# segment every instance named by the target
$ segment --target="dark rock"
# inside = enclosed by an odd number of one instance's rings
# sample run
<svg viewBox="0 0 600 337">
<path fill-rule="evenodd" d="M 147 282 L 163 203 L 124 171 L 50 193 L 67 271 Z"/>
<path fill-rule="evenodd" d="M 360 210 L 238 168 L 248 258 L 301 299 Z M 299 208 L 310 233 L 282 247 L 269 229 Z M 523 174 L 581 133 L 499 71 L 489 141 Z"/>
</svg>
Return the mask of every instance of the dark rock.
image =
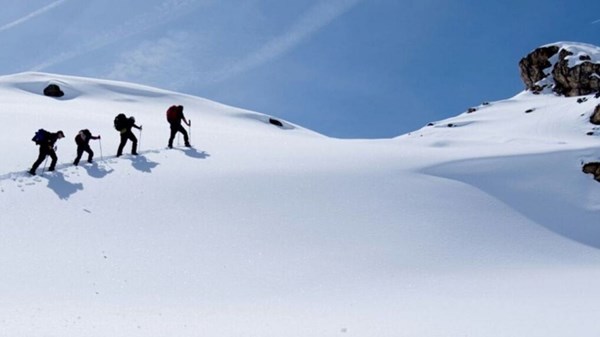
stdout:
<svg viewBox="0 0 600 337">
<path fill-rule="evenodd" d="M 467 113 L 472 113 L 478 110 L 476 109 L 478 108 L 472 108 L 474 107 L 470 108 L 467 110 Z"/>
<path fill-rule="evenodd" d="M 531 89 L 533 94 L 538 95 L 542 92 L 541 91 L 547 86 L 540 86 L 536 85 Z"/>
<path fill-rule="evenodd" d="M 599 106 L 598 104 L 594 110 L 594 111 L 590 117 L 590 123 L 597 125 L 600 125 L 600 103 Z"/>
<path fill-rule="evenodd" d="M 519 65 L 522 80 L 523 80 L 528 90 L 537 91 L 542 91 L 540 90 L 533 90 L 536 83 L 548 76 L 544 73 L 544 69 L 551 67 L 552 63 L 548 60 L 557 53 L 561 49 L 557 46 L 549 46 L 538 48 L 520 60 Z"/>
<path fill-rule="evenodd" d="M 45 96 L 54 97 L 60 97 L 64 96 L 64 92 L 62 91 L 58 85 L 54 84 L 50 84 L 45 88 L 43 92 Z"/>
<path fill-rule="evenodd" d="M 534 111 L 536 109 L 531 108 L 533 109 L 529 109 L 524 112 L 526 113 L 530 113 Z"/>
<path fill-rule="evenodd" d="M 582 170 L 584 173 L 589 174 L 594 174 L 600 167 L 600 163 L 594 162 L 590 162 L 592 163 L 587 163 L 583 165 Z"/>
<path fill-rule="evenodd" d="M 559 59 L 552 72 L 555 82 L 554 91 L 559 94 L 566 96 L 575 96 L 591 94 L 600 90 L 600 79 L 597 77 L 600 76 L 600 64 L 591 63 L 586 61 L 569 69 L 569 63 L 566 57 L 572 55 L 572 53 L 563 49 L 559 55 Z"/>
<path fill-rule="evenodd" d="M 269 123 L 271 124 L 279 127 L 283 127 L 283 123 L 278 120 L 273 118 L 269 118 Z"/>
<path fill-rule="evenodd" d="M 587 163 L 583 165 L 582 170 L 585 174 L 591 174 L 593 175 L 595 180 L 599 182 L 600 182 L 600 163 L 596 162 L 590 162 L 592 163 Z"/>
<path fill-rule="evenodd" d="M 521 77 L 527 89 L 531 91 L 535 94 L 539 93 L 546 88 L 551 87 L 554 92 L 568 97 L 586 95 L 600 91 L 600 63 L 593 63 L 591 57 L 585 54 L 578 57 L 579 63 L 571 67 L 569 65 L 569 58 L 574 54 L 565 48 L 552 45 L 538 48 L 520 60 L 519 65 Z M 553 65 L 550 59 L 556 56 L 556 61 Z"/>
<path fill-rule="evenodd" d="M 589 136 L 595 135 L 594 134 L 594 132 L 592 131 L 590 131 L 585 134 Z"/>
</svg>

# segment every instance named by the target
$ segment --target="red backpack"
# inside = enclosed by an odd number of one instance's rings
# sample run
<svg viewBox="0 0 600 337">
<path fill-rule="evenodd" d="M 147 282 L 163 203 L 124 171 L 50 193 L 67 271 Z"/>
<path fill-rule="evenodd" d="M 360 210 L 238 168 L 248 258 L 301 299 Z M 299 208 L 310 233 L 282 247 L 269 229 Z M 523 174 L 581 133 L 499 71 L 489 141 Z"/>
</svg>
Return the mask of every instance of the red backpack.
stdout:
<svg viewBox="0 0 600 337">
<path fill-rule="evenodd" d="M 167 111 L 166 112 L 166 118 L 169 123 L 173 123 L 178 121 L 179 117 L 179 111 L 178 106 L 172 105 L 174 106 L 169 107 Z"/>
</svg>

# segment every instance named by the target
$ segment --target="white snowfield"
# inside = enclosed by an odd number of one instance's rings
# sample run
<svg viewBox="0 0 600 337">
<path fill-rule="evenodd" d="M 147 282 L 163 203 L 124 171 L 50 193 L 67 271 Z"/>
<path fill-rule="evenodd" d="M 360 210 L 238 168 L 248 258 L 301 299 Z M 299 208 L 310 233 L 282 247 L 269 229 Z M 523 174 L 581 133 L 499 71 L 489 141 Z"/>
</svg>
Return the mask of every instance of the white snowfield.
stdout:
<svg viewBox="0 0 600 337">
<path fill-rule="evenodd" d="M 588 120 L 600 99 L 585 95 L 585 102 L 550 94 L 534 95 L 524 92 L 512 98 L 478 106 L 477 111 L 456 116 L 393 139 L 369 140 L 335 140 L 277 118 L 284 127 L 270 125 L 268 116 L 169 91 L 125 83 L 41 73 L 25 73 L 0 77 L 0 136 L 2 140 L 0 172 L 0 337 L 74 337 L 253 336 L 260 337 L 371 336 L 504 336 L 600 336 L 600 285 L 600 184 L 581 172 L 582 162 L 600 161 L 600 133 Z M 67 137 L 58 141 L 58 171 L 30 177 L 26 172 L 39 153 L 31 139 L 36 129 L 63 130 Z M 192 123 L 192 148 L 166 149 L 169 130 L 164 111 L 172 104 L 181 104 Z M 143 126 L 138 157 L 129 155 L 130 143 L 121 158 L 114 158 L 120 137 L 112 126 L 114 115 L 123 112 Z M 76 147 L 73 138 L 84 127 L 103 138 L 89 142 L 95 153 L 95 163 L 72 166 Z M 59 83 L 66 96 L 56 99 L 41 95 L 47 84 Z"/>
</svg>

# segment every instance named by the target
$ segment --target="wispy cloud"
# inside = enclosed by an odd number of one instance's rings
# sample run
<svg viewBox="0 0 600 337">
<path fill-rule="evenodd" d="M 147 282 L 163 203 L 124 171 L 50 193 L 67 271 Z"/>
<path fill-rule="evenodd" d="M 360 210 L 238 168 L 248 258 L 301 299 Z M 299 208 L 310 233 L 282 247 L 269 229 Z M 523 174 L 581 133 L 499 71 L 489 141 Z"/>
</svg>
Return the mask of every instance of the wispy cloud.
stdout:
<svg viewBox="0 0 600 337">
<path fill-rule="evenodd" d="M 186 41 L 190 38 L 189 34 L 185 32 L 179 32 L 177 33 L 171 33 L 155 41 L 144 41 L 133 49 L 122 54 L 117 62 L 105 77 L 112 79 L 132 81 L 165 86 L 165 82 L 169 83 L 169 89 L 176 90 L 185 83 L 181 82 L 182 75 L 192 68 L 192 64 L 186 56 L 188 54 Z"/>
<path fill-rule="evenodd" d="M 278 58 L 296 47 L 302 42 L 308 39 L 314 34 L 357 5 L 361 0 L 323 0 L 311 8 L 282 35 L 275 38 L 264 45 L 254 52 L 237 61 L 230 64 L 210 76 L 210 81 L 215 82 L 219 82 L 262 65 Z"/>
<path fill-rule="evenodd" d="M 139 15 L 128 21 L 110 30 L 89 39 L 87 42 L 73 48 L 67 52 L 63 52 L 49 59 L 44 62 L 30 68 L 30 70 L 35 71 L 43 70 L 52 66 L 69 60 L 99 49 L 124 39 L 138 34 L 161 24 L 171 21 L 187 11 L 195 4 L 207 2 L 207 0 L 166 0 L 161 3 L 150 11 Z"/>
<path fill-rule="evenodd" d="M 58 7 L 68 0 L 59 0 L 26 15 L 16 20 L 4 25 L 0 27 L 0 32 L 8 30 L 24 23 L 57 7 Z"/>
<path fill-rule="evenodd" d="M 600 23 L 600 19 L 598 19 L 592 22 L 591 23 L 591 24 L 595 24 Z"/>
</svg>

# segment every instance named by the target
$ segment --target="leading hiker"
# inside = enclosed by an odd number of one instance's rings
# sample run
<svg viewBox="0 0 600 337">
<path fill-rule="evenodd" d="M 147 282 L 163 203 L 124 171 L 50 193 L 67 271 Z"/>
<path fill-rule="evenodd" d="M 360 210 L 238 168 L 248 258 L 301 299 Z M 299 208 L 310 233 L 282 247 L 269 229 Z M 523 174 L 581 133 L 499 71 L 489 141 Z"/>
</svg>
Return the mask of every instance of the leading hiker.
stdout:
<svg viewBox="0 0 600 337">
<path fill-rule="evenodd" d="M 167 120 L 170 125 L 170 137 L 168 141 L 168 147 L 171 148 L 173 147 L 173 142 L 175 135 L 180 131 L 183 135 L 184 139 L 184 143 L 186 147 L 191 147 L 188 134 L 184 127 L 181 124 L 182 119 L 188 127 L 192 123 L 187 121 L 183 113 L 183 105 L 174 105 L 169 107 L 166 113 Z"/>
<path fill-rule="evenodd" d="M 47 171 L 54 171 L 56 164 L 57 160 L 57 156 L 55 150 L 55 144 L 58 139 L 64 138 L 64 134 L 63 131 L 58 131 L 54 133 L 46 131 L 47 130 L 40 129 L 35 135 L 33 139 L 39 147 L 39 154 L 37 159 L 32 166 L 29 172 L 31 175 L 35 175 L 36 171 L 39 166 L 46 158 L 46 156 L 50 156 L 51 160 L 51 164 Z"/>
</svg>

